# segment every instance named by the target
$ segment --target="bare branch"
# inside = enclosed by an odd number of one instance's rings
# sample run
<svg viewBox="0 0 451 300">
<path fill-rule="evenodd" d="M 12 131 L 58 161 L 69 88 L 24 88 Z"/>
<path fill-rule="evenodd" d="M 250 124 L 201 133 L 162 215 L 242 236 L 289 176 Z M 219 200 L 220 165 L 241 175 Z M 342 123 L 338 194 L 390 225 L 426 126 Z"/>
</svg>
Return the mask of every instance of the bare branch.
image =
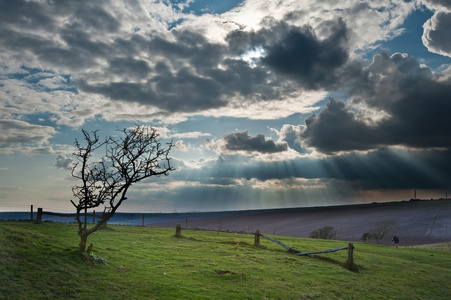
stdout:
<svg viewBox="0 0 451 300">
<path fill-rule="evenodd" d="M 78 204 L 71 200 L 77 211 L 77 221 L 79 225 L 79 235 L 83 238 L 79 249 L 82 250 L 83 239 L 85 243 L 87 235 L 101 228 L 114 214 L 123 201 L 127 199 L 126 195 L 129 189 L 133 184 L 152 176 L 168 175 L 170 171 L 174 170 L 171 166 L 168 155 L 173 146 L 172 140 L 165 149 L 158 140 L 159 136 L 155 129 L 138 125 L 133 128 L 118 130 L 119 136 L 109 136 L 101 143 L 96 130 L 90 134 L 86 130 L 82 130 L 86 145 L 82 145 L 79 141 L 75 140 L 76 150 L 73 154 L 78 162 L 74 164 L 71 174 L 75 178 L 80 180 L 81 184 L 72 187 L 73 196 L 78 200 Z M 86 222 L 86 211 L 100 206 L 104 207 L 104 213 L 102 219 L 92 228 L 88 229 Z M 93 152 L 101 147 L 105 147 L 105 155 L 98 160 L 93 159 Z M 85 215 L 84 224 L 80 215 L 84 211 Z"/>
</svg>

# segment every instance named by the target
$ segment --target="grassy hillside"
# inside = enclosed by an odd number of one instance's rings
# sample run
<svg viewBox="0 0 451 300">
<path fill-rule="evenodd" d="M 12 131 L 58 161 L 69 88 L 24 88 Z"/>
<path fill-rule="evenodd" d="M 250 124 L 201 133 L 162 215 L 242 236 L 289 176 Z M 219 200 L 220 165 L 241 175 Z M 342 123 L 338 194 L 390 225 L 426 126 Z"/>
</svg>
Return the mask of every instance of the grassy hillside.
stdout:
<svg viewBox="0 0 451 300">
<path fill-rule="evenodd" d="M 397 248 L 355 242 L 355 262 L 361 268 L 359 273 L 352 272 L 342 267 L 347 258 L 347 251 L 311 256 L 296 256 L 287 252 L 280 246 L 265 240 L 261 241 L 264 248 L 253 247 L 253 236 L 218 232 L 192 231 L 181 231 L 185 238 L 174 238 L 175 229 L 167 229 L 119 226 L 113 226 L 92 235 L 88 241 L 94 244 L 93 257 L 82 256 L 76 252 L 78 238 L 75 224 L 47 223 L 38 225 L 30 222 L 0 221 L 0 299 L 7 299 L 231 299 L 444 299 L 451 297 L 451 252 L 426 249 Z M 301 251 L 314 251 L 346 246 L 343 241 L 319 240 L 300 238 L 276 237 L 281 241 Z"/>
</svg>

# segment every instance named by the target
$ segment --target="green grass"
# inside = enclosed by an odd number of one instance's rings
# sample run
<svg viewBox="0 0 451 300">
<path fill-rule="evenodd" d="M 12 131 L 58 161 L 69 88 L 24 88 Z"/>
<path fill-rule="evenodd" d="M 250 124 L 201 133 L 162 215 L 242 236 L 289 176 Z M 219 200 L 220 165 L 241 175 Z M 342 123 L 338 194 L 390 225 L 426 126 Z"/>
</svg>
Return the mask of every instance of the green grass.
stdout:
<svg viewBox="0 0 451 300">
<path fill-rule="evenodd" d="M 450 252 L 451 250 L 451 242 L 447 242 L 443 243 L 429 244 L 424 245 L 412 246 L 405 246 L 405 248 L 416 248 L 427 249 L 431 249 L 441 251 L 446 251 Z"/>
<path fill-rule="evenodd" d="M 174 238 L 175 229 L 168 229 L 121 226 L 111 226 L 90 236 L 88 243 L 94 243 L 93 254 L 107 261 L 107 265 L 77 253 L 78 236 L 75 224 L 55 223 L 36 224 L 29 222 L 0 221 L 0 299 L 238 299 L 451 299 L 451 252 L 414 248 L 398 248 L 362 243 L 355 243 L 354 259 L 360 270 L 359 274 L 349 271 L 343 265 L 347 258 L 347 250 L 313 256 L 294 256 L 278 245 L 262 239 L 260 249 L 253 245 L 254 236 L 219 232 L 194 231 L 182 230 L 183 238 Z M 314 251 L 346 246 L 342 241 L 323 240 L 302 238 L 276 237 L 280 241 L 302 251 Z M 228 271 L 221 275 L 215 271 Z"/>
</svg>

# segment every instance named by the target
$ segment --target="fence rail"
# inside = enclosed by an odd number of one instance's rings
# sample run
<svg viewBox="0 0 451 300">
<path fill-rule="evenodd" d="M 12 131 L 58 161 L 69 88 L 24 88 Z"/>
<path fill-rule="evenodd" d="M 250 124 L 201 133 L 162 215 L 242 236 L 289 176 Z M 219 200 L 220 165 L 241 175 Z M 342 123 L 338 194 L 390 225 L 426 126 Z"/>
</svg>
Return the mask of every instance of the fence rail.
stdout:
<svg viewBox="0 0 451 300">
<path fill-rule="evenodd" d="M 75 218 L 77 215 L 74 213 L 59 213 L 47 211 L 45 211 L 41 208 L 37 208 L 36 222 L 41 224 L 42 220 L 42 216 L 45 215 L 61 217 L 66 217 Z M 86 218 L 92 218 L 92 223 L 95 223 L 96 218 L 100 218 L 100 217 L 96 215 L 95 211 L 91 212 L 93 213 L 88 213 L 86 214 Z M 33 206 L 31 206 L 31 221 L 33 221 Z M 82 215 L 85 216 L 85 214 Z"/>
<path fill-rule="evenodd" d="M 348 242 L 348 246 L 318 251 L 310 251 L 306 252 L 300 251 L 289 246 L 275 239 L 260 233 L 261 232 L 257 229 L 254 233 L 246 231 L 234 231 L 225 229 L 199 228 L 184 228 L 184 230 L 194 230 L 215 231 L 231 233 L 246 234 L 250 234 L 254 235 L 254 246 L 260 247 L 260 237 L 275 243 L 285 248 L 289 252 L 294 254 L 298 256 L 302 256 L 316 254 L 322 254 L 335 252 L 343 250 L 348 250 L 348 256 L 346 261 L 344 265 L 347 269 L 354 272 L 358 272 L 358 266 L 354 262 L 354 250 L 355 248 L 352 242 Z M 176 237 L 183 237 L 181 233 L 182 229 L 181 224 L 176 224 Z"/>
</svg>

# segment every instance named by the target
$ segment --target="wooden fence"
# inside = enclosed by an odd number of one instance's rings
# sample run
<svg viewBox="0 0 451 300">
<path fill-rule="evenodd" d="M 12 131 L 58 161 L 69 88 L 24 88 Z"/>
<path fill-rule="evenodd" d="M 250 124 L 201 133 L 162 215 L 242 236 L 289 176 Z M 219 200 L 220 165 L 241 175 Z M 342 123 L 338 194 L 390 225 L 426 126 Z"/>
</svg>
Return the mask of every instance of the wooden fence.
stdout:
<svg viewBox="0 0 451 300">
<path fill-rule="evenodd" d="M 352 242 L 349 242 L 347 246 L 330 249 L 318 251 L 312 251 L 304 252 L 293 248 L 277 240 L 267 236 L 261 233 L 258 229 L 254 232 L 238 231 L 233 231 L 225 229 L 194 228 L 190 230 L 218 231 L 223 232 L 243 234 L 250 234 L 254 235 L 254 246 L 259 247 L 261 246 L 260 241 L 260 237 L 275 243 L 285 248 L 289 252 L 294 254 L 298 256 L 302 256 L 316 254 L 321 254 L 330 253 L 343 250 L 348 250 L 348 256 L 344 266 L 348 269 L 354 272 L 358 272 L 358 266 L 354 262 L 354 250 L 355 248 Z M 180 224 L 176 224 L 176 237 L 182 237 L 181 232 L 182 228 Z"/>
<path fill-rule="evenodd" d="M 43 215 L 53 216 L 65 218 L 73 218 L 75 222 L 76 213 L 60 213 L 45 211 L 41 208 L 38 208 L 36 215 L 36 222 L 41 224 Z M 131 221 L 134 224 L 129 224 L 125 223 L 124 225 L 140 226 L 145 226 L 145 222 L 149 220 L 146 217 L 146 213 L 139 214 L 139 218 L 128 220 L 123 222 Z M 86 216 L 88 222 L 95 224 L 98 220 L 102 218 L 103 212 L 99 213 L 94 210 L 87 213 Z M 31 205 L 30 221 L 34 221 L 34 216 L 33 205 Z M 82 212 L 79 216 L 83 218 L 86 215 Z"/>
<path fill-rule="evenodd" d="M 75 213 L 71 214 L 63 213 L 57 213 L 53 212 L 45 211 L 41 208 L 38 208 L 37 211 L 36 219 L 36 223 L 42 223 L 42 216 L 45 215 L 55 216 L 62 217 L 68 217 L 75 218 L 76 214 Z M 86 214 L 87 219 L 88 218 L 92 218 L 92 223 L 96 223 L 96 218 L 100 218 L 100 216 L 96 216 L 96 212 L 94 211 L 91 213 Z M 32 222 L 34 218 L 33 215 L 33 205 L 31 205 L 31 220 Z"/>
</svg>

